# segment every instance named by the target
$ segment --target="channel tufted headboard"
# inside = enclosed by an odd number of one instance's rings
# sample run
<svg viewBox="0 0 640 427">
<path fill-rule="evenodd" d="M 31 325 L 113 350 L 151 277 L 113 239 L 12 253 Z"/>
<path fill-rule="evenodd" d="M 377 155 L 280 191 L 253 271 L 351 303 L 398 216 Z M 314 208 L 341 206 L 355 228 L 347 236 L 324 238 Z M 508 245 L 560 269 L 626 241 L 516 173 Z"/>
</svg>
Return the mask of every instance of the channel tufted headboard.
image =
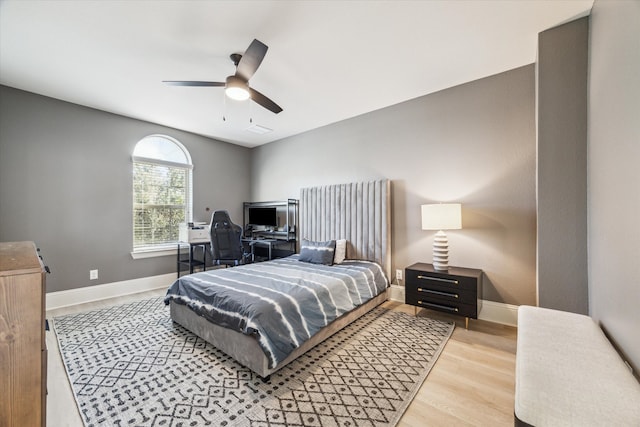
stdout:
<svg viewBox="0 0 640 427">
<path fill-rule="evenodd" d="M 333 239 L 347 239 L 347 258 L 377 261 L 383 268 L 389 280 L 391 276 L 391 251 L 390 180 L 385 179 L 373 181 L 313 187 L 301 189 L 300 200 L 300 238 L 316 241 L 325 241 Z"/>
</svg>

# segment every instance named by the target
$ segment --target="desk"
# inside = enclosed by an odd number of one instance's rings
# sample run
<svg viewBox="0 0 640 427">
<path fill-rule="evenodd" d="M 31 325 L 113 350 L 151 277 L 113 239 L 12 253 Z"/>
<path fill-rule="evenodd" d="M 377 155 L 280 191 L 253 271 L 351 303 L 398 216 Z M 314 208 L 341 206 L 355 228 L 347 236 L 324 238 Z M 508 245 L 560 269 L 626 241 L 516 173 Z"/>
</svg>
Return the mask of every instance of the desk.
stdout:
<svg viewBox="0 0 640 427">
<path fill-rule="evenodd" d="M 194 266 L 202 266 L 204 272 L 206 269 L 206 264 L 207 252 L 209 252 L 210 241 L 195 241 L 189 242 L 179 241 L 177 245 L 177 277 L 180 277 L 181 268 L 181 264 L 185 264 L 189 266 L 189 274 L 193 273 Z M 203 248 L 203 259 L 199 260 L 194 258 L 194 248 L 199 246 Z M 180 252 L 181 246 L 186 246 L 184 245 L 189 245 L 189 255 L 187 259 L 182 259 Z"/>
<path fill-rule="evenodd" d="M 272 252 L 273 246 L 277 246 L 278 243 L 283 243 L 283 241 L 275 239 L 261 239 L 243 238 L 241 242 L 248 244 L 251 249 L 251 258 L 252 262 L 255 261 L 255 256 L 254 247 L 259 246 L 268 247 L 268 260 L 272 260 Z"/>
</svg>

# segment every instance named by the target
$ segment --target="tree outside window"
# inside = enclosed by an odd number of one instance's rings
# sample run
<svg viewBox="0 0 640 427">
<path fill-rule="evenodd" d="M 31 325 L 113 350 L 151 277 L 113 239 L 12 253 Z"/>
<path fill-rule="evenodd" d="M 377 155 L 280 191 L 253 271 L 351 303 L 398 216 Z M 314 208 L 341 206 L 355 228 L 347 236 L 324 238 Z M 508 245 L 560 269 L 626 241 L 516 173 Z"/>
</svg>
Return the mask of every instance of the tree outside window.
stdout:
<svg viewBox="0 0 640 427">
<path fill-rule="evenodd" d="M 167 249 L 174 246 L 178 240 L 179 224 L 192 221 L 192 166 L 190 156 L 186 148 L 175 139 L 160 135 L 153 135 L 144 138 L 136 145 L 133 156 L 133 252 L 142 252 Z"/>
</svg>

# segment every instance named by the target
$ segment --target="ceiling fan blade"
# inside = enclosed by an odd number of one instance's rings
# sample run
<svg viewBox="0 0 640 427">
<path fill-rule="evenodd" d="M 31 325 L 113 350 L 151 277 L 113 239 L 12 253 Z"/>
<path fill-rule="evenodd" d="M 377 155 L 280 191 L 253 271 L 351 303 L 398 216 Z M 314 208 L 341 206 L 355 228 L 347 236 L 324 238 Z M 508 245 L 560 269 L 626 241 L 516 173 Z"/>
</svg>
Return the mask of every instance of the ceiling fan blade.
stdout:
<svg viewBox="0 0 640 427">
<path fill-rule="evenodd" d="M 256 39 L 254 39 L 241 58 L 237 66 L 236 76 L 240 77 L 247 81 L 252 77 L 260 65 L 269 47 Z"/>
<path fill-rule="evenodd" d="M 162 81 L 169 85 L 179 86 L 210 87 L 224 87 L 226 82 L 218 82 L 198 81 Z"/>
<path fill-rule="evenodd" d="M 280 113 L 283 109 L 270 99 L 264 95 L 254 89 L 249 88 L 251 99 L 263 107 L 271 111 L 276 114 Z"/>
</svg>

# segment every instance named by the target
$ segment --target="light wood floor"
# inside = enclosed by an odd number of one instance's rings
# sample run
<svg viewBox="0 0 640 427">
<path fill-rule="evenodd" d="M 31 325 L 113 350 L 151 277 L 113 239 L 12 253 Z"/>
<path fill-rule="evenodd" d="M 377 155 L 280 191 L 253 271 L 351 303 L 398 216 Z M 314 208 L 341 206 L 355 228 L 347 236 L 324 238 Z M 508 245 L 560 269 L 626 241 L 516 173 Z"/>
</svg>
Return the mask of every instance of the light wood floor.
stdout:
<svg viewBox="0 0 640 427">
<path fill-rule="evenodd" d="M 452 426 L 513 426 L 513 420 L 516 332 L 515 328 L 478 320 L 470 320 L 468 331 L 464 327 L 464 319 L 428 310 L 421 310 L 418 315 L 456 322 L 456 329 L 429 375 L 397 427 Z M 83 426 L 62 362 L 55 334 L 51 331 L 46 334 L 49 353 L 48 364 L 47 426 L 59 427 L 79 427 Z M 48 311 L 47 318 L 78 312 L 87 311 L 113 305 L 164 294 L 166 289 L 148 292 Z M 388 300 L 383 306 L 413 314 L 414 307 Z"/>
</svg>

